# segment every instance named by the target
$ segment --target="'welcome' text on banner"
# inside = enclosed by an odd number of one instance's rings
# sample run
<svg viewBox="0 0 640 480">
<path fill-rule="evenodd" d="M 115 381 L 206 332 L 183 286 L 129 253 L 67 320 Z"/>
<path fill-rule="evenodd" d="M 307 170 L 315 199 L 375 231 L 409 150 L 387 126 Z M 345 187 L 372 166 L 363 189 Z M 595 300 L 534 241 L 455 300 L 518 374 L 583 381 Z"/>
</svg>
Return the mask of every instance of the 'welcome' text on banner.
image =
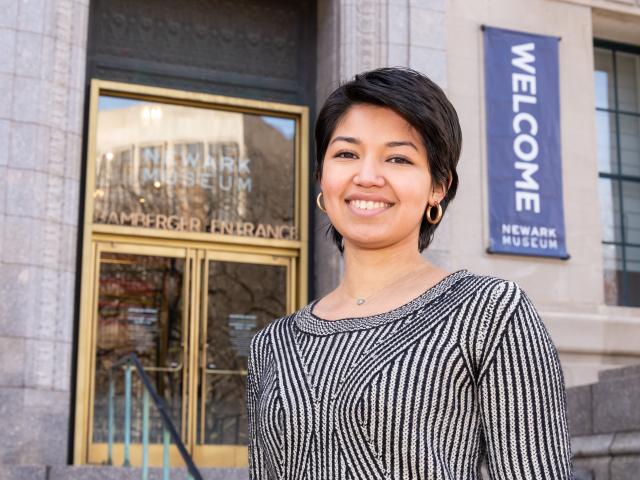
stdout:
<svg viewBox="0 0 640 480">
<path fill-rule="evenodd" d="M 560 141 L 559 80 L 558 61 L 558 38 L 484 27 L 485 67 L 490 239 L 489 252 L 568 258 L 565 242 Z"/>
</svg>

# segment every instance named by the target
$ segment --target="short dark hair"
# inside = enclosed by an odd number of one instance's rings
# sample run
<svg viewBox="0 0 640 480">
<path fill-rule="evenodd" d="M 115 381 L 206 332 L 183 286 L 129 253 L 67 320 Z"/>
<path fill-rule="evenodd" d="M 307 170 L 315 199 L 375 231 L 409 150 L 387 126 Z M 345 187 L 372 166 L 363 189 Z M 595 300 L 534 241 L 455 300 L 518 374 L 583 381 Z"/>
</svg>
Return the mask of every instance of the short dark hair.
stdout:
<svg viewBox="0 0 640 480">
<path fill-rule="evenodd" d="M 409 68 L 387 67 L 357 74 L 353 79 L 341 85 L 329 95 L 318 115 L 315 128 L 316 166 L 315 178 L 319 182 L 322 177 L 323 160 L 331 138 L 339 121 L 353 105 L 366 104 L 389 108 L 401 116 L 420 134 L 427 152 L 429 170 L 433 181 L 447 188 L 449 180 L 451 181 L 445 196 L 440 203 L 443 213 L 456 194 L 458 183 L 456 168 L 460 155 L 462 143 L 462 135 L 457 113 L 441 88 L 426 76 Z M 438 224 L 431 224 L 423 217 L 420 229 L 418 249 L 421 253 L 431 242 Z M 331 223 L 326 232 L 331 236 L 342 254 L 343 251 L 342 236 Z"/>
</svg>

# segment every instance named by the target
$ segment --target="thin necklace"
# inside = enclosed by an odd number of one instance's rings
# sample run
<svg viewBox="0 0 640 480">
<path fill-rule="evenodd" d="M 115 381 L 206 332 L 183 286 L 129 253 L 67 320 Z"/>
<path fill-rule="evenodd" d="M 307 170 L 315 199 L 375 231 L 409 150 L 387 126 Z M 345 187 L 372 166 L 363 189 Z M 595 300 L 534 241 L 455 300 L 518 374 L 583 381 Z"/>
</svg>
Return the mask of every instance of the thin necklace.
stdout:
<svg viewBox="0 0 640 480">
<path fill-rule="evenodd" d="M 389 288 L 413 277 L 418 276 L 419 273 L 423 272 L 426 266 L 420 268 L 416 271 L 408 273 L 396 280 L 390 284 L 385 286 L 366 297 L 353 297 L 352 295 L 346 294 L 350 297 L 355 299 L 357 305 L 362 305 L 373 297 L 385 290 Z"/>
</svg>

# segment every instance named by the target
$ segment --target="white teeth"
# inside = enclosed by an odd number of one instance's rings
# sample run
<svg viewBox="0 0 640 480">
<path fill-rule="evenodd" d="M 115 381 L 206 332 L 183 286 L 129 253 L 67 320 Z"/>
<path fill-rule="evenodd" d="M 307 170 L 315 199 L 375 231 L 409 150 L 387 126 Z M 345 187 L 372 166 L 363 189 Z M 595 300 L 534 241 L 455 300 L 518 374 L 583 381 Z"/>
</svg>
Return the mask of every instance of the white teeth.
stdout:
<svg viewBox="0 0 640 480">
<path fill-rule="evenodd" d="M 389 203 L 358 200 L 351 200 L 349 203 L 359 209 L 366 210 L 370 210 L 382 208 L 387 208 L 393 205 Z"/>
</svg>

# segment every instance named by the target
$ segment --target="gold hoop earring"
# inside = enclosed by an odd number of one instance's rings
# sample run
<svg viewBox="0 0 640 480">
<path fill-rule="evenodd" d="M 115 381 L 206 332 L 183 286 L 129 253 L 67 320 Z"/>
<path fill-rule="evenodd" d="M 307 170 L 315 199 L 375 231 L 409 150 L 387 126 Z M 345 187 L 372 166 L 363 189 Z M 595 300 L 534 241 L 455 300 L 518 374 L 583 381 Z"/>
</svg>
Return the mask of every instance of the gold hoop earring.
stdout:
<svg viewBox="0 0 640 480">
<path fill-rule="evenodd" d="M 434 224 L 438 224 L 441 219 L 443 213 L 441 205 L 438 203 L 436 203 L 437 210 L 437 214 L 436 218 L 432 220 L 431 217 L 431 209 L 433 206 L 429 204 L 426 210 L 426 218 L 429 223 Z"/>
<path fill-rule="evenodd" d="M 327 213 L 326 209 L 322 206 L 321 201 L 321 197 L 323 196 L 323 192 L 320 192 L 317 197 L 316 200 L 317 205 L 320 210 L 325 213 Z"/>
</svg>

